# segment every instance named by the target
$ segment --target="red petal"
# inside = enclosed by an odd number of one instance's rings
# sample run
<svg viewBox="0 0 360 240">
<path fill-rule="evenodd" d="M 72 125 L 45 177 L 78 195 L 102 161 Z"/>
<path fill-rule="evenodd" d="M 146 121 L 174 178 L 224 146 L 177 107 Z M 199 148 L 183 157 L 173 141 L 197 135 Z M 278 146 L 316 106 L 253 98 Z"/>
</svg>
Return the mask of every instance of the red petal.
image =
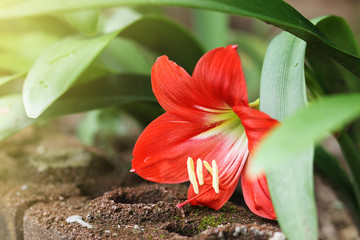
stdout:
<svg viewBox="0 0 360 240">
<path fill-rule="evenodd" d="M 265 174 L 258 178 L 254 179 L 247 175 L 247 168 L 245 168 L 241 176 L 241 181 L 242 189 L 245 201 L 250 210 L 254 213 L 262 217 L 270 219 L 276 219 L 276 215 L 272 204 Z M 245 165 L 248 166 L 249 164 Z"/>
<path fill-rule="evenodd" d="M 157 99 L 160 104 L 166 111 L 171 113 L 180 115 L 189 116 L 193 115 L 192 111 L 196 111 L 198 109 L 194 109 L 194 105 L 200 105 L 199 100 L 201 103 L 200 94 L 197 87 L 193 86 L 193 82 L 191 76 L 182 68 L 175 63 L 169 60 L 167 56 L 160 56 L 156 61 L 152 68 L 151 76 L 152 82 L 152 88 L 155 95 Z"/>
<path fill-rule="evenodd" d="M 231 185 L 228 189 L 222 190 L 224 189 L 220 189 L 220 192 L 217 194 L 214 190 L 211 185 L 205 185 L 199 186 L 199 197 L 198 197 L 191 201 L 189 202 L 193 205 L 197 205 L 206 206 L 215 210 L 217 210 L 221 208 L 229 199 L 232 195 L 235 190 L 236 187 L 239 180 L 239 178 L 237 178 L 233 185 Z M 190 199 L 196 196 L 197 196 L 194 192 L 192 186 L 190 186 L 188 192 L 188 199 Z"/>
<path fill-rule="evenodd" d="M 198 88 L 202 90 L 202 98 L 206 99 L 206 103 L 210 105 L 204 107 L 221 108 L 224 104 L 224 103 L 231 107 L 239 105 L 242 106 L 248 106 L 247 92 L 245 79 L 236 45 L 232 45 L 225 48 L 216 48 L 206 53 L 199 61 L 194 69 L 193 78 Z"/>
<path fill-rule="evenodd" d="M 134 148 L 133 155 L 132 166 L 136 173 L 147 180 L 164 183 L 176 183 L 188 181 L 187 168 L 186 162 L 188 157 L 195 159 L 200 158 L 210 163 L 215 159 L 217 163 L 219 171 L 220 183 L 229 184 L 233 184 L 235 178 L 239 179 L 240 172 L 245 162 L 244 155 L 247 150 L 247 141 L 244 132 L 242 128 L 224 131 L 209 131 L 216 127 L 219 127 L 219 123 L 207 124 L 204 122 L 191 122 L 171 113 L 165 113 L 154 121 L 147 127 L 139 138 Z"/>
<path fill-rule="evenodd" d="M 245 107 L 234 107 L 233 110 L 239 117 L 243 126 L 244 126 L 247 137 L 249 141 L 249 149 L 250 153 L 253 153 L 256 147 L 263 137 L 273 128 L 279 123 L 277 120 L 273 119 L 268 115 L 258 110 Z"/>
<path fill-rule="evenodd" d="M 241 176 L 241 181 L 244 198 L 246 203 L 252 212 L 256 214 L 265 218 L 274 219 L 276 218 L 275 212 L 272 204 L 265 174 L 259 178 L 253 179 L 249 176 L 248 177 L 247 168 L 245 168 Z M 266 114 L 258 110 L 253 109 L 244 107 L 236 107 L 232 110 L 239 116 L 244 127 L 249 143 L 249 150 L 251 154 L 255 151 L 258 144 L 265 135 L 274 127 L 278 124 L 278 121 L 272 118 Z M 247 162 L 246 166 L 249 165 L 250 158 Z"/>
<path fill-rule="evenodd" d="M 219 180 L 220 192 L 217 194 L 214 190 L 212 184 L 212 177 L 204 170 L 205 185 L 199 187 L 199 195 L 195 194 L 192 186 L 189 187 L 188 196 L 189 202 L 193 205 L 204 205 L 216 210 L 220 209 L 228 200 L 233 193 L 238 183 L 243 167 L 244 166 L 248 155 L 247 140 L 244 132 L 243 135 L 239 135 L 237 139 L 233 143 L 230 138 L 222 144 L 221 148 L 217 148 L 217 152 L 213 152 L 209 158 L 215 159 L 218 165 L 222 165 L 219 168 Z M 228 142 L 232 142 L 232 145 L 225 144 Z"/>
</svg>

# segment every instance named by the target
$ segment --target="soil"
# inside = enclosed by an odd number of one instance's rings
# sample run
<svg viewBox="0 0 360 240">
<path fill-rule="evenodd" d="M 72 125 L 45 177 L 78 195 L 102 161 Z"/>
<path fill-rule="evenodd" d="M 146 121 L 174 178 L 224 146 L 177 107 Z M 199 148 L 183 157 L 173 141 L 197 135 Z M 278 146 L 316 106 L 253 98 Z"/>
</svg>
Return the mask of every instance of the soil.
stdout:
<svg viewBox="0 0 360 240">
<path fill-rule="evenodd" d="M 25 231 L 25 239 L 29 239 L 40 232 L 42 239 L 77 239 L 85 236 L 90 239 L 118 239 L 122 238 L 131 239 L 221 239 L 268 239 L 279 229 L 276 221 L 271 221 L 257 217 L 242 207 L 228 202 L 221 210 L 216 211 L 203 207 L 186 206 L 180 209 L 176 207 L 176 204 L 185 200 L 186 196 L 180 192 L 167 187 L 155 184 L 148 184 L 129 188 L 121 188 L 106 193 L 102 196 L 93 200 L 81 198 L 72 198 L 62 201 L 56 201 L 49 203 L 40 203 L 33 206 L 27 211 L 24 218 L 26 223 L 31 223 L 24 225 Z M 66 218 L 77 214 L 85 221 L 93 228 L 82 227 L 79 223 L 66 223 Z"/>
<path fill-rule="evenodd" d="M 217 211 L 204 207 L 186 205 L 180 209 L 175 205 L 186 200 L 187 184 L 167 185 L 150 183 L 129 172 L 131 157 L 131 148 L 121 148 L 120 152 L 110 157 L 101 150 L 81 144 L 74 136 L 72 131 L 63 132 L 56 128 L 31 127 L 0 144 L 2 150 L 0 156 L 2 163 L 0 170 L 0 239 L 124 239 L 265 239 L 278 240 L 285 239 L 276 221 L 271 221 L 258 217 L 250 212 L 242 201 L 237 201 L 242 194 L 235 192 L 236 198 Z M 321 180 L 317 180 L 317 192 L 319 208 L 321 239 L 358 239 L 359 235 L 346 210 L 330 189 Z M 68 222 L 68 218 L 76 216 L 86 224 L 90 224 L 92 228 L 84 227 L 78 222 Z M 127 142 L 126 146 L 132 145 Z"/>
</svg>

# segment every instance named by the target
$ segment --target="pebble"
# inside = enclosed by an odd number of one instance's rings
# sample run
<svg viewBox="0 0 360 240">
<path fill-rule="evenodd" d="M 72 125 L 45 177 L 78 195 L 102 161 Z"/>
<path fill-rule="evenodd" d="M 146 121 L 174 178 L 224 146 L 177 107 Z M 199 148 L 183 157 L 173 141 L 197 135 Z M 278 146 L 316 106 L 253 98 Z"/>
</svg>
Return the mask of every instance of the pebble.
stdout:
<svg viewBox="0 0 360 240">
<path fill-rule="evenodd" d="M 236 225 L 235 230 L 233 234 L 233 237 L 238 237 L 240 235 L 241 231 L 241 227 L 237 226 Z"/>
<path fill-rule="evenodd" d="M 105 230 L 105 233 L 110 234 L 112 232 L 109 230 Z"/>
<path fill-rule="evenodd" d="M 286 238 L 285 234 L 281 232 L 275 232 L 273 236 L 270 238 L 268 239 L 271 240 L 285 240 Z"/>
<path fill-rule="evenodd" d="M 240 228 L 240 232 L 243 234 L 246 234 L 248 230 L 245 226 L 241 226 Z"/>
<path fill-rule="evenodd" d="M 82 220 L 82 217 L 78 215 L 74 215 L 69 217 L 66 220 L 66 222 L 70 223 L 74 223 L 74 222 L 79 224 L 83 227 L 86 227 L 90 229 L 94 227 L 90 224 Z"/>
<path fill-rule="evenodd" d="M 218 235 L 218 238 L 223 239 L 224 239 L 224 234 L 221 230 Z"/>
</svg>

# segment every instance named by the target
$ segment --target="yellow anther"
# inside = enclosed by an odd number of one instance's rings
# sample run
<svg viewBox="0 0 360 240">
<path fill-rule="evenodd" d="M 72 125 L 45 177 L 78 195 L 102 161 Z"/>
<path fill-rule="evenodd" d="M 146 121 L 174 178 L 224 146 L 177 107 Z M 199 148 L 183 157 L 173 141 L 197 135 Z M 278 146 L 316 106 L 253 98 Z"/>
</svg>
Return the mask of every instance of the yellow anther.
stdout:
<svg viewBox="0 0 360 240">
<path fill-rule="evenodd" d="M 199 185 L 203 185 L 204 184 L 203 173 L 202 161 L 199 157 L 197 161 L 197 166 L 196 170 L 197 176 L 199 183 Z"/>
<path fill-rule="evenodd" d="M 194 190 L 194 191 L 197 195 L 199 192 L 198 184 L 197 183 L 195 173 L 193 159 L 190 157 L 188 157 L 187 162 L 187 166 L 189 178 L 190 181 L 193 186 Z"/>
<path fill-rule="evenodd" d="M 216 163 L 216 162 L 214 159 L 212 162 L 212 168 L 213 172 L 212 177 L 213 177 L 212 181 L 212 185 L 216 193 L 219 193 L 219 182 L 218 169 Z"/>
<path fill-rule="evenodd" d="M 211 167 L 207 161 L 203 161 L 203 163 L 205 167 L 211 175 L 213 175 L 213 171 Z"/>
</svg>

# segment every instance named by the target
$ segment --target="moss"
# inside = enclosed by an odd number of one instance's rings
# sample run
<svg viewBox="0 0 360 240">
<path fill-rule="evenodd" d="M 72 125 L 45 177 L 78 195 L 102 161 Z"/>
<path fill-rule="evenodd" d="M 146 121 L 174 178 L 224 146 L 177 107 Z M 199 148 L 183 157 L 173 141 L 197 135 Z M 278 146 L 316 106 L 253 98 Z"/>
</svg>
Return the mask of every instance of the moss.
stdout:
<svg viewBox="0 0 360 240">
<path fill-rule="evenodd" d="M 235 213 L 237 212 L 234 205 L 230 203 L 226 203 L 220 210 L 222 212 Z"/>
<path fill-rule="evenodd" d="M 226 221 L 223 216 L 224 215 L 223 213 L 219 216 L 207 216 L 201 219 L 201 221 L 198 227 L 199 232 L 206 230 L 209 227 L 216 227 Z"/>
</svg>

